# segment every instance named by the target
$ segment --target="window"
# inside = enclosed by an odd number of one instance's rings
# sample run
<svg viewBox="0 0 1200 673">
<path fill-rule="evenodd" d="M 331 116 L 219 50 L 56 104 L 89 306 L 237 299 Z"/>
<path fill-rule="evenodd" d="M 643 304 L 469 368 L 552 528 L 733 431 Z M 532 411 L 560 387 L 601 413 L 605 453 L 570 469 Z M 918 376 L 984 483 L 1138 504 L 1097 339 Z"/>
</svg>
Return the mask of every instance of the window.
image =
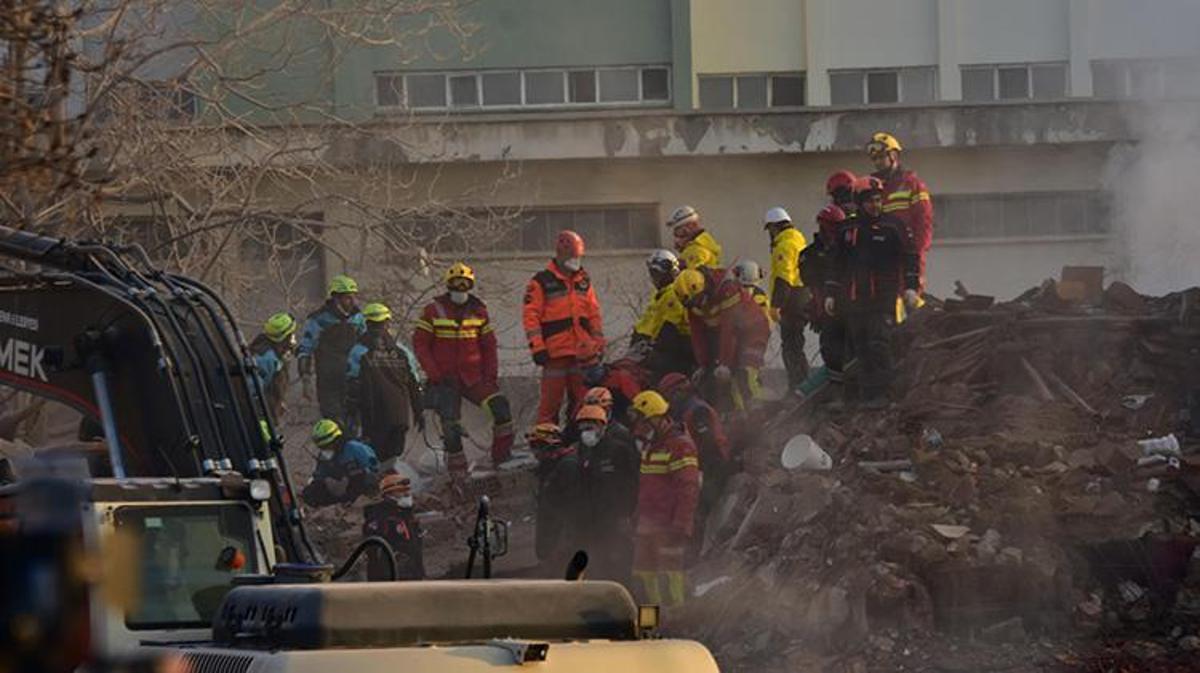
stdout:
<svg viewBox="0 0 1200 673">
<path fill-rule="evenodd" d="M 446 107 L 446 79 L 444 75 L 437 74 L 433 75 L 426 74 L 422 75 L 410 75 L 405 77 L 408 96 L 408 103 L 411 108 Z"/>
<path fill-rule="evenodd" d="M 552 251 L 556 234 L 564 228 L 574 230 L 584 237 L 589 250 L 640 250 L 660 247 L 657 207 L 652 205 L 590 207 L 563 209 L 537 209 L 526 211 L 520 218 L 520 250 L 535 251 Z"/>
<path fill-rule="evenodd" d="M 1136 59 L 1092 61 L 1093 97 L 1104 99 L 1148 99 L 1175 98 L 1192 99 L 1200 96 L 1200 62 L 1194 59 L 1166 60 Z"/>
<path fill-rule="evenodd" d="M 594 70 L 568 71 L 568 101 L 574 103 L 592 103 L 596 101 L 596 79 Z"/>
<path fill-rule="evenodd" d="M 403 76 L 395 75 L 378 75 L 376 78 L 376 93 L 377 105 L 385 107 L 398 107 L 404 105 L 404 80 Z"/>
<path fill-rule="evenodd" d="M 639 97 L 638 89 L 639 85 L 639 72 L 635 69 L 602 69 L 598 71 L 599 87 L 599 99 L 604 102 L 636 102 Z"/>
<path fill-rule="evenodd" d="M 805 99 L 805 81 L 802 74 L 782 74 L 749 73 L 734 75 L 699 75 L 700 107 L 708 110 L 747 109 L 761 109 L 773 107 L 803 106 Z"/>
<path fill-rule="evenodd" d="M 968 66 L 961 70 L 963 100 L 975 102 L 1002 100 L 1043 100 L 1064 98 L 1068 95 L 1067 76 L 1067 65 L 1063 63 L 1047 63 L 1043 64 L 1022 64 L 995 66 Z"/>
<path fill-rule="evenodd" d="M 914 68 L 838 71 L 830 72 L 831 104 L 838 105 L 886 104 L 920 102 L 929 102 L 935 99 L 935 69 L 931 67 L 914 67 Z"/>
<path fill-rule="evenodd" d="M 1108 203 L 1101 192 L 1048 192 L 1039 193 L 944 195 L 937 197 L 935 235 L 939 239 L 1003 238 L 1083 236 L 1105 235 L 1111 231 Z"/>
<path fill-rule="evenodd" d="M 555 104 L 565 103 L 565 73 L 561 71 L 552 71 L 550 72 L 528 72 L 524 73 L 526 104 L 532 105 Z"/>
<path fill-rule="evenodd" d="M 666 101 L 670 99 L 669 77 L 667 68 L 644 68 L 641 72 L 642 94 L 643 100 L 652 101 Z"/>
<path fill-rule="evenodd" d="M 488 73 L 481 75 L 482 91 L 482 102 L 484 106 L 498 106 L 521 105 L 521 74 L 517 72 L 507 72 L 505 73 Z"/>
<path fill-rule="evenodd" d="M 466 76 L 453 76 L 449 78 L 451 99 L 451 105 L 455 107 L 466 107 L 477 106 L 479 103 L 479 96 L 477 86 L 477 78 L 471 74 Z"/>
</svg>

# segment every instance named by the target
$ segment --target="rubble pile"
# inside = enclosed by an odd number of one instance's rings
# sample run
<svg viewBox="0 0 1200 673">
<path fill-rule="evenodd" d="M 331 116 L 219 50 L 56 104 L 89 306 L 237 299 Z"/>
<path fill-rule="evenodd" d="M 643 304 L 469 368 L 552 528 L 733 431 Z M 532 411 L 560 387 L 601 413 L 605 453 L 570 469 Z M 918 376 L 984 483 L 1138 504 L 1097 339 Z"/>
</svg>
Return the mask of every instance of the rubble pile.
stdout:
<svg viewBox="0 0 1200 673">
<path fill-rule="evenodd" d="M 777 409 L 763 441 L 714 513 L 703 557 L 691 573 L 696 596 L 669 620 L 680 631 L 709 644 L 727 670 L 860 670 L 874 661 L 889 669 L 945 668 L 966 655 L 963 671 L 981 664 L 966 654 L 986 651 L 987 662 L 1055 660 L 1066 670 L 1083 659 L 1042 647 L 1049 640 L 1119 633 L 1133 625 L 1150 631 L 1170 620 L 1168 653 L 1197 638 L 1195 628 L 1178 629 L 1178 609 L 1193 599 L 1186 578 L 1200 528 L 1192 518 L 1200 488 L 1200 456 L 1190 453 L 1188 410 L 1200 372 L 1200 289 L 1151 299 L 1118 282 L 1090 295 L 1066 283 L 1049 282 L 1003 304 L 967 293 L 920 312 L 898 330 L 898 376 L 892 408 L 873 412 L 815 397 Z M 778 451 L 797 433 L 807 434 L 834 460 L 828 471 L 782 468 Z"/>
</svg>

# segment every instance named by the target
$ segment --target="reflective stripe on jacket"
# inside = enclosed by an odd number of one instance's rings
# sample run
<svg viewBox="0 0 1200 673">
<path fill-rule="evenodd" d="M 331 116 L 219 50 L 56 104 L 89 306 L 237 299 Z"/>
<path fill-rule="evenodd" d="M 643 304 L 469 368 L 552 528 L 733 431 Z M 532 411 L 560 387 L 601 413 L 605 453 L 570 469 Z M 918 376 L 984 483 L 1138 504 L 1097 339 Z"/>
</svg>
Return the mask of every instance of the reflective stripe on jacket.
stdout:
<svg viewBox="0 0 1200 673">
<path fill-rule="evenodd" d="M 706 281 L 711 289 L 707 290 L 699 306 L 692 308 L 689 312 L 692 346 L 697 363 L 704 367 L 723 365 L 730 367 L 761 367 L 770 331 L 770 325 L 763 309 L 737 280 L 727 275 L 724 269 L 706 271 Z"/>
<path fill-rule="evenodd" d="M 459 305 L 451 301 L 448 294 L 442 294 L 425 307 L 413 333 L 412 342 L 417 358 L 431 383 L 457 382 L 467 389 L 481 382 L 494 383 L 498 380 L 498 360 L 496 336 L 485 304 L 472 294 L 466 303 Z"/>
<path fill-rule="evenodd" d="M 878 172 L 872 174 L 884 183 L 884 201 L 883 212 L 894 216 L 910 228 L 918 254 L 923 257 L 931 246 L 933 234 L 933 206 L 931 196 L 925 183 L 912 171 L 899 167 L 890 173 Z"/>
<path fill-rule="evenodd" d="M 524 298 L 523 323 L 531 353 L 546 352 L 550 358 L 589 358 L 604 346 L 600 306 L 588 274 L 583 269 L 567 275 L 553 259 L 544 270 L 534 275 L 527 285 Z"/>
<path fill-rule="evenodd" d="M 667 530 L 688 536 L 692 533 L 700 488 L 700 476 L 698 452 L 692 439 L 678 427 L 674 427 L 663 437 L 657 438 L 641 454 L 637 515 L 637 533 L 644 534 Z"/>
</svg>

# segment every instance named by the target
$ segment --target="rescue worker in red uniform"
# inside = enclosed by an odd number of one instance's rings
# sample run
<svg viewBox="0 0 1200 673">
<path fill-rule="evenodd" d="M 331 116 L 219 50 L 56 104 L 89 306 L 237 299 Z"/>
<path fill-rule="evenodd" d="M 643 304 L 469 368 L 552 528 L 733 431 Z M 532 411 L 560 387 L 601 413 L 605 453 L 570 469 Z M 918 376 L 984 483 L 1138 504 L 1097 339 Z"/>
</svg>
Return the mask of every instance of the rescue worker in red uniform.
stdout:
<svg viewBox="0 0 1200 673">
<path fill-rule="evenodd" d="M 720 390 L 731 386 L 732 404 L 736 410 L 745 411 L 755 399 L 762 397 L 759 377 L 770 332 L 768 320 L 762 309 L 736 278 L 721 269 L 702 268 L 698 270 L 686 268 L 675 281 L 676 294 L 688 309 L 693 349 L 698 365 L 704 369 L 702 377 L 709 401 L 720 399 Z"/>
<path fill-rule="evenodd" d="M 633 406 L 634 433 L 641 455 L 634 557 L 634 574 L 642 583 L 645 598 L 648 602 L 669 606 L 681 605 L 685 598 L 685 559 L 693 534 L 701 480 L 696 446 L 688 435 L 670 416 L 668 403 L 657 391 L 644 391 L 635 398 Z M 662 584 L 664 578 L 667 584 L 664 595 Z"/>
<path fill-rule="evenodd" d="M 886 395 L 893 371 L 889 331 L 895 325 L 897 297 L 901 296 L 910 309 L 917 304 L 919 288 L 917 254 L 912 233 L 902 221 L 883 212 L 884 196 L 882 183 L 873 176 L 856 180 L 854 192 L 859 212 L 842 231 L 837 246 L 833 276 L 827 283 L 828 292 L 824 302 L 825 312 L 836 316 L 840 314 L 845 318 L 850 342 L 860 363 L 860 388 L 866 406 L 875 408 L 887 405 Z"/>
<path fill-rule="evenodd" d="M 568 410 L 574 410 L 585 391 L 582 380 L 582 366 L 603 349 L 605 344 L 600 306 L 588 273 L 582 267 L 584 241 L 576 232 L 565 230 L 558 234 L 555 258 L 528 282 L 524 296 L 523 325 L 534 364 L 542 368 L 541 390 L 537 416 L 537 423 L 558 423 L 564 399 L 569 397 Z"/>
<path fill-rule="evenodd" d="M 449 471 L 459 477 L 466 475 L 467 463 L 462 444 L 461 403 L 464 398 L 488 412 L 492 422 L 491 460 L 496 466 L 509 459 L 514 440 L 513 420 L 509 401 L 499 388 L 497 342 L 486 305 L 471 291 L 476 284 L 475 272 L 467 265 L 460 262 L 451 266 L 444 275 L 447 292 L 437 297 L 425 307 L 416 325 L 412 339 L 415 353 L 427 379 L 427 403 L 440 417 Z"/>
<path fill-rule="evenodd" d="M 826 295 L 826 285 L 833 277 L 836 246 L 840 230 L 847 221 L 846 213 L 836 204 L 829 204 L 816 215 L 818 229 L 809 245 L 801 253 L 800 269 L 805 286 L 812 289 L 812 297 L 808 309 L 811 327 L 819 336 L 820 352 L 831 383 L 841 383 L 847 353 L 846 346 L 847 339 L 844 319 L 840 316 L 828 315 L 823 308 Z"/>
<path fill-rule="evenodd" d="M 830 204 L 838 206 L 848 217 L 856 210 L 853 195 L 853 185 L 858 176 L 847 170 L 839 170 L 828 177 L 826 184 L 826 192 L 830 199 Z"/>
<path fill-rule="evenodd" d="M 869 157 L 876 170 L 872 175 L 881 181 L 883 188 L 883 212 L 898 219 L 911 230 L 918 256 L 919 287 L 923 289 L 925 285 L 926 255 L 932 244 L 934 216 L 932 200 L 928 188 L 916 173 L 903 167 L 900 161 L 901 143 L 892 135 L 885 132 L 876 132 L 866 146 Z"/>
<path fill-rule="evenodd" d="M 585 368 L 583 374 L 583 382 L 588 389 L 599 387 L 607 389 L 611 394 L 613 402 L 611 412 L 617 420 L 627 419 L 628 410 L 634 397 L 643 390 L 643 386 L 635 372 L 637 366 L 626 360 L 621 360 L 611 364 L 598 362 Z"/>
</svg>

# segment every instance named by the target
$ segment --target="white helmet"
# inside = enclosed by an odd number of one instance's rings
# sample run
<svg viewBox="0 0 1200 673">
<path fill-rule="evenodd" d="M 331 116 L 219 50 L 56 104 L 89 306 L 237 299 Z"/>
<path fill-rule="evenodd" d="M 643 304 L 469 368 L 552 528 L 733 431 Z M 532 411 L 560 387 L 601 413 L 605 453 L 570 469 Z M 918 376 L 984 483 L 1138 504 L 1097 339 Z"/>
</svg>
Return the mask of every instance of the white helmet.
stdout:
<svg viewBox="0 0 1200 673">
<path fill-rule="evenodd" d="M 784 222 L 791 223 L 792 219 L 785 209 L 777 206 L 767 210 L 764 216 L 763 221 L 764 226 Z"/>
<path fill-rule="evenodd" d="M 670 274 L 672 275 L 677 274 L 680 268 L 680 262 L 677 255 L 672 251 L 664 249 L 658 249 L 651 253 L 646 262 L 647 268 L 653 273 Z"/>
<path fill-rule="evenodd" d="M 754 260 L 741 260 L 732 269 L 733 276 L 744 286 L 756 285 L 762 278 L 762 274 L 760 266 Z"/>
<path fill-rule="evenodd" d="M 699 220 L 699 213 L 695 208 L 689 205 L 685 205 L 677 208 L 673 211 L 666 224 L 667 227 L 672 229 L 687 223 Z"/>
</svg>

